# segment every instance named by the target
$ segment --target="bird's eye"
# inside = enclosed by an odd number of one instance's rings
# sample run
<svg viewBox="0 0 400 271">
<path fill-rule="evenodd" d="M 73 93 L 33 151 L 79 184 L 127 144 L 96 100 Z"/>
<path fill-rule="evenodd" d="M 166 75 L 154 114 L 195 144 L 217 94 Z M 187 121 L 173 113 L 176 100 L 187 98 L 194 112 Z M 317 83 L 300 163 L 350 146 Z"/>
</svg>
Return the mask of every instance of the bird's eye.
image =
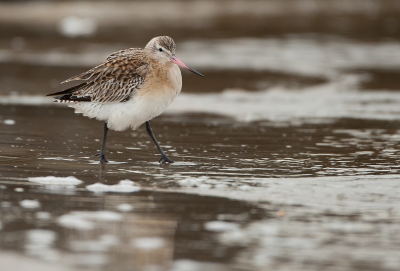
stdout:
<svg viewBox="0 0 400 271">
<path fill-rule="evenodd" d="M 159 51 L 162 52 L 164 50 L 161 48 L 159 48 Z"/>
</svg>

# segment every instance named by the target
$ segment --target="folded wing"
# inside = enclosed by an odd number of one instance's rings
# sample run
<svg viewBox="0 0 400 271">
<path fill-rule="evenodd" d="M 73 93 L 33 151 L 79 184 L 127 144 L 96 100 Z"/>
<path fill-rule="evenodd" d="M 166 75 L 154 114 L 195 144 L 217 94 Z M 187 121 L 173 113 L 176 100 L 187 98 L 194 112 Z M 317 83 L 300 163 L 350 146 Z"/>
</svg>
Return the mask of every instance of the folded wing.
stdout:
<svg viewBox="0 0 400 271">
<path fill-rule="evenodd" d="M 133 48 L 116 52 L 110 55 L 105 62 L 83 73 L 66 80 L 62 83 L 78 80 L 83 80 L 84 82 L 76 86 L 72 87 L 60 92 L 49 94 L 46 96 L 56 96 L 57 101 L 74 102 L 96 102 L 100 103 L 123 102 L 127 101 L 139 90 L 145 79 L 148 69 L 148 65 L 142 49 Z"/>
</svg>

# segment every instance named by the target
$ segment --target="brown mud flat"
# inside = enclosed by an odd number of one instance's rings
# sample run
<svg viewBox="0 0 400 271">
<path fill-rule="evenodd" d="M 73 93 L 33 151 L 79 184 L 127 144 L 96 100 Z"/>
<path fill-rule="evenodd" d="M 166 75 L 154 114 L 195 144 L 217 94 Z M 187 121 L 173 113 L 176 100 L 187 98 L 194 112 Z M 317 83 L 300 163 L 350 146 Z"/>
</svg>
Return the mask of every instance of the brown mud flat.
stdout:
<svg viewBox="0 0 400 271">
<path fill-rule="evenodd" d="M 101 144 L 102 123 L 73 114 L 71 109 L 56 107 L 14 106 L 1 106 L 2 123 L 0 153 L 2 237 L 0 243 L 1 248 L 42 259 L 51 259 L 66 267 L 125 270 L 134 264 L 140 271 L 151 265 L 178 270 L 184 266 L 190 269 L 210 267 L 214 270 L 258 270 L 275 266 L 297 270 L 317 270 L 323 266 L 330 266 L 330 270 L 357 270 L 361 266 L 374 266 L 382 270 L 395 270 L 396 240 L 383 238 L 398 231 L 393 227 L 399 219 L 398 210 L 400 199 L 397 194 L 400 153 L 398 142 L 399 123 L 390 121 L 342 119 L 330 124 L 277 125 L 266 121 L 242 123 L 221 116 L 201 114 L 167 115 L 153 121 L 153 129 L 167 153 L 177 163 L 162 167 L 157 164 L 158 154 L 143 128 L 133 132 L 110 132 L 107 156 L 111 162 L 102 169 L 94 156 Z M 142 191 L 127 194 L 90 192 L 88 186 L 99 183 L 110 186 L 128 179 L 141 186 Z M 50 176 L 62 177 L 73 176 L 84 182 L 76 186 L 64 187 L 31 183 L 28 178 Z M 360 257 L 379 252 L 386 252 L 384 260 Z M 24 200 L 39 202 L 39 207 L 24 207 Z M 90 229 L 78 228 L 81 220 L 92 225 Z M 347 256 L 339 264 L 331 259 L 341 257 L 344 250 Z M 33 253 L 34 246 L 42 246 L 42 253 Z M 142 247 L 143 240 L 150 244 L 150 248 Z M 13 125 L 5 124 L 7 119 L 16 121 Z M 66 218 L 73 220 L 72 224 L 63 224 Z M 37 238 L 50 239 L 43 244 Z M 137 259 L 147 257 L 145 263 Z M 119 206 L 129 207 L 127 212 Z M 346 245 L 351 243 L 352 250 Z"/>
<path fill-rule="evenodd" d="M 230 71 L 220 70 L 206 70 L 207 80 L 200 80 L 196 77 L 184 73 L 184 86 L 182 91 L 186 93 L 202 93 L 221 92 L 226 89 L 264 90 L 264 89 L 278 86 L 291 89 L 299 89 L 320 84 L 326 83 L 327 79 L 310 76 L 304 76 L 267 71 L 258 71 L 234 70 Z M 91 67 L 62 67 L 47 65 L 44 66 L 35 64 L 17 63 L 0 63 L 0 85 L 1 83 L 0 95 L 17 94 L 23 95 L 30 94 L 48 94 L 45 92 L 58 91 L 69 86 L 60 86 L 60 82 L 77 74 L 79 74 L 89 69 Z M 103 59 L 99 59 L 100 64 Z"/>
<path fill-rule="evenodd" d="M 399 123 L 392 121 L 362 120 L 344 119 L 328 124 L 312 124 L 276 126 L 269 122 L 238 123 L 229 118 L 214 115 L 194 114 L 162 116 L 153 121 L 154 131 L 166 152 L 177 163 L 165 168 L 157 167 L 158 154 L 143 127 L 134 132 L 130 131 L 118 132 L 111 131 L 107 145 L 107 158 L 115 162 L 107 166 L 108 172 L 121 178 L 127 173 L 123 170 L 139 169 L 144 166 L 156 172 L 172 175 L 182 171 L 188 174 L 193 170 L 195 174 L 214 174 L 224 176 L 256 176 L 261 177 L 300 176 L 351 175 L 356 173 L 358 168 L 368 169 L 364 173 L 375 174 L 397 173 L 400 156 L 397 148 Z M 31 177 L 42 176 L 48 172 L 60 174 L 76 173 L 91 176 L 98 170 L 96 154 L 100 148 L 102 135 L 102 124 L 73 113 L 72 109 L 59 107 L 11 106 L 2 106 L 0 113 L 4 120 L 12 118 L 16 124 L 10 125 L 3 124 L 1 150 L 3 168 L 1 177 L 23 177 L 29 172 Z M 141 174 L 134 174 L 139 182 Z M 151 185 L 161 184 L 159 180 Z M 147 179 L 146 173 L 142 178 Z"/>
<path fill-rule="evenodd" d="M 135 46 L 145 43 L 155 36 L 167 33 L 178 41 L 187 39 L 210 38 L 259 37 L 269 35 L 281 37 L 287 34 L 300 34 L 315 33 L 321 35 L 335 35 L 367 41 L 375 41 L 391 39 L 400 40 L 399 2 L 395 0 L 386 0 L 382 1 L 372 0 L 365 1 L 361 4 L 350 0 L 335 1 L 331 0 L 287 0 L 283 1 L 271 0 L 269 1 L 172 1 L 167 2 L 161 1 L 142 2 L 138 1 L 120 1 L 106 2 L 88 1 L 84 2 L 74 1 L 64 2 L 46 1 L 46 3 L 34 2 L 2 3 L 0 15 L 2 25 L 0 36 L 8 39 L 18 36 L 26 37 L 29 42 L 37 41 L 43 49 L 51 44 L 58 46 L 66 45 L 71 48 L 78 41 L 60 36 L 58 30 L 61 19 L 73 14 L 82 17 L 94 18 L 99 26 L 96 34 L 84 39 L 94 42 L 108 42 L 112 40 L 117 43 L 130 43 Z"/>
<path fill-rule="evenodd" d="M 397 271 L 400 265 L 400 195 L 400 148 L 399 91 L 400 6 L 398 0 L 310 0 L 256 1 L 4 1 L 0 4 L 0 253 L 1 270 L 25 269 L 31 271 L 64 270 L 159 270 L 180 271 L 203 270 L 216 271 L 239 270 L 343 271 L 372 270 Z M 162 166 L 158 164 L 159 154 L 142 126 L 137 131 L 109 132 L 106 157 L 111 162 L 101 167 L 95 154 L 100 150 L 103 123 L 74 114 L 72 109 L 52 102 L 42 95 L 63 89 L 59 82 L 101 63 L 107 55 L 122 48 L 143 47 L 153 36 L 170 35 L 177 42 L 177 55 L 188 65 L 205 74 L 204 78 L 183 74 L 183 90 L 167 111 L 151 122 L 156 136 L 174 164 Z M 92 20 L 97 28 L 81 36 L 71 37 L 60 26 L 70 15 Z M 74 30 L 85 30 L 84 23 Z"/>
</svg>

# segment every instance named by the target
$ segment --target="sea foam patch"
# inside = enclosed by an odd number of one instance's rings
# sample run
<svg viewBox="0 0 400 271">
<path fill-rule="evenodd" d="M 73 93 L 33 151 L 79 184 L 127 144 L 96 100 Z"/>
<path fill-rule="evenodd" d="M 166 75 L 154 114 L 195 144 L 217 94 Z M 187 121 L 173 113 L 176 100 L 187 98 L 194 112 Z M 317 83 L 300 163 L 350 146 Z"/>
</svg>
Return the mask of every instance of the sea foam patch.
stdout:
<svg viewBox="0 0 400 271">
<path fill-rule="evenodd" d="M 57 219 L 57 223 L 61 226 L 68 228 L 76 229 L 81 230 L 90 230 L 95 228 L 97 223 L 107 221 L 107 222 L 118 221 L 122 220 L 122 215 L 118 213 L 109 211 L 92 211 L 94 212 L 86 211 L 75 211 L 68 213 L 61 216 Z"/>
<path fill-rule="evenodd" d="M 237 223 L 221 221 L 212 221 L 205 223 L 205 225 L 204 226 L 206 230 L 218 232 L 231 231 L 240 229 L 239 228 L 239 224 Z"/>
<path fill-rule="evenodd" d="M 71 250 L 78 252 L 105 252 L 112 246 L 118 245 L 119 243 L 119 239 L 114 235 L 108 234 L 104 234 L 100 236 L 98 237 L 100 238 L 93 240 L 74 240 L 70 242 L 70 246 Z"/>
<path fill-rule="evenodd" d="M 194 40 L 185 42 L 180 45 L 180 57 L 198 69 L 228 69 L 267 70 L 304 75 L 321 76 L 331 78 L 341 69 L 362 68 L 400 68 L 400 42 L 379 42 L 369 43 L 348 39 L 326 39 L 320 40 L 300 35 L 284 38 L 248 38 L 201 40 Z M 215 61 L 216 57 L 221 61 Z"/>
<path fill-rule="evenodd" d="M 44 185 L 57 186 L 74 186 L 78 185 L 82 183 L 82 181 L 73 176 L 65 177 L 45 176 L 43 177 L 29 177 L 28 180 L 30 182 L 36 183 Z"/>
<path fill-rule="evenodd" d="M 208 113 L 231 117 L 239 121 L 248 122 L 265 120 L 275 123 L 286 122 L 298 124 L 305 123 L 324 123 L 339 118 L 395 120 L 400 118 L 400 110 L 398 106 L 400 102 L 400 93 L 391 91 L 361 91 L 357 90 L 357 84 L 362 80 L 358 76 L 346 75 L 339 80 L 324 84 L 301 89 L 291 90 L 284 87 L 276 87 L 256 92 L 250 92 L 239 89 L 227 89 L 221 93 L 196 94 L 186 93 L 180 94 L 166 111 L 173 114 L 193 113 Z"/>
<path fill-rule="evenodd" d="M 3 121 L 4 124 L 9 125 L 14 125 L 15 124 L 15 120 L 9 119 L 7 119 Z"/>
<path fill-rule="evenodd" d="M 134 208 L 131 204 L 125 203 L 118 205 L 117 208 L 119 211 L 124 212 L 129 212 L 133 210 Z"/>
<path fill-rule="evenodd" d="M 126 193 L 130 193 L 140 191 L 140 186 L 135 185 L 134 181 L 128 180 L 121 180 L 118 184 L 110 185 L 103 184 L 101 183 L 97 183 L 90 185 L 86 186 L 86 189 L 92 192 L 99 193 L 109 192 Z"/>
<path fill-rule="evenodd" d="M 141 238 L 136 238 L 131 240 L 131 245 L 136 248 L 143 250 L 153 250 L 163 248 L 166 244 L 166 243 L 165 239 L 157 237 L 139 237 Z"/>
<path fill-rule="evenodd" d="M 25 251 L 28 255 L 38 257 L 44 260 L 51 261 L 58 260 L 59 254 L 57 250 L 52 247 L 57 238 L 56 232 L 49 230 L 35 229 L 31 229 L 26 232 L 26 236 Z"/>
<path fill-rule="evenodd" d="M 36 209 L 41 207 L 41 205 L 39 201 L 35 200 L 32 200 L 26 199 L 19 202 L 19 203 L 21 207 L 28 209 Z"/>
<path fill-rule="evenodd" d="M 13 94 L 9 95 L 0 95 L 0 104 L 8 104 L 29 105 L 33 105 L 37 106 L 48 105 L 53 105 L 57 104 L 53 102 L 54 99 L 47 97 L 42 96 L 44 95 L 22 95 Z"/>
</svg>

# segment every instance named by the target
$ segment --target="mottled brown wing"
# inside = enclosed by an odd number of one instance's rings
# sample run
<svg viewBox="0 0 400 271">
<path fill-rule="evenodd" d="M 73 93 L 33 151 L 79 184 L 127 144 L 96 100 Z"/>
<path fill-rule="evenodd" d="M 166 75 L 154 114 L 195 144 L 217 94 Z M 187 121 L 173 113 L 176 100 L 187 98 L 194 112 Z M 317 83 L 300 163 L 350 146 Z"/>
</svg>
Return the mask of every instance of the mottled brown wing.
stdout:
<svg viewBox="0 0 400 271">
<path fill-rule="evenodd" d="M 143 51 L 140 49 L 131 48 L 113 53 L 107 59 L 107 61 L 93 68 L 86 72 L 71 78 L 62 83 L 77 80 L 84 80 L 85 82 L 79 85 L 57 93 L 49 94 L 48 96 L 60 95 L 65 94 L 57 98 L 61 100 L 80 101 L 92 101 L 104 103 L 113 102 L 123 102 L 128 100 L 141 86 L 145 79 L 148 67 Z"/>
<path fill-rule="evenodd" d="M 130 54 L 135 54 L 135 52 L 141 51 L 144 49 L 140 48 L 128 48 L 130 49 L 125 49 L 115 52 L 111 54 L 107 57 L 107 61 L 110 61 L 117 57 L 122 56 L 124 56 Z"/>
</svg>

